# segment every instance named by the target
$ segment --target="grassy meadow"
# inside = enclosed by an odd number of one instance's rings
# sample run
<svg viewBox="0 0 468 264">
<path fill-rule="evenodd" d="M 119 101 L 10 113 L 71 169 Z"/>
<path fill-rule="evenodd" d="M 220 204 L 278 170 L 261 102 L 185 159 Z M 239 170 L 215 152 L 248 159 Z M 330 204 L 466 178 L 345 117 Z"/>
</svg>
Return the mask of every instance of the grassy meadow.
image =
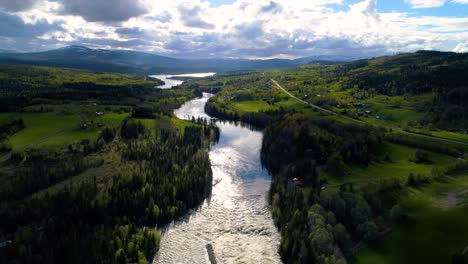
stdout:
<svg viewBox="0 0 468 264">
<path fill-rule="evenodd" d="M 210 100 L 222 113 L 239 114 L 266 112 L 283 108 L 311 115 L 317 115 L 346 124 L 356 124 L 355 121 L 338 116 L 323 114 L 292 98 L 276 88 L 270 80 L 272 78 L 297 97 L 335 112 L 355 118 L 375 127 L 385 128 L 388 134 L 411 136 L 400 131 L 410 132 L 419 145 L 408 142 L 393 143 L 389 140 L 383 140 L 378 156 L 367 165 L 346 164 L 346 174 L 341 176 L 329 176 L 325 167 L 319 169 L 320 176 L 327 179 L 327 191 L 339 191 L 344 183 L 353 183 L 353 188 L 359 192 L 363 192 L 388 180 L 398 182 L 398 188 L 383 191 L 390 206 L 400 204 L 404 209 L 407 219 L 393 226 L 391 233 L 376 241 L 369 242 L 369 247 L 357 252 L 351 260 L 354 264 L 417 263 L 451 263 L 452 254 L 460 254 L 468 245 L 466 224 L 468 220 L 468 192 L 464 192 L 468 187 L 468 177 L 461 175 L 456 177 L 448 176 L 431 180 L 416 187 L 409 183 L 409 175 L 418 175 L 431 177 L 459 160 L 457 155 L 430 146 L 442 146 L 467 153 L 468 135 L 458 132 L 448 132 L 450 128 L 464 127 L 464 122 L 459 125 L 434 119 L 428 107 L 436 101 L 436 92 L 428 90 L 418 93 L 407 91 L 393 93 L 390 89 L 398 89 L 390 86 L 388 94 L 379 93 L 377 89 L 388 89 L 379 87 L 361 89 L 352 82 L 360 82 L 360 77 L 351 81 L 347 75 L 336 77 L 336 71 L 341 70 L 340 66 L 307 65 L 284 71 L 272 71 L 204 80 L 199 82 L 201 88 L 217 85 L 223 89 Z M 370 64 L 363 70 L 350 70 L 349 75 L 355 77 L 369 69 L 371 77 L 377 74 L 371 71 L 374 66 Z M 314 191 L 309 185 L 301 188 L 305 201 L 309 200 Z M 424 161 L 416 161 L 416 151 L 423 151 L 428 158 Z M 441 141 L 435 138 L 423 137 L 414 134 L 420 134 L 458 142 Z M 386 223 L 390 224 L 390 217 L 385 215 Z M 453 205 L 455 199 L 460 203 Z M 365 111 L 372 112 L 366 116 Z M 384 61 L 376 61 L 379 65 Z M 286 193 L 293 192 L 289 188 Z M 385 214 L 390 214 L 387 208 Z M 362 102 L 362 106 L 355 105 Z"/>
<path fill-rule="evenodd" d="M 12 146 L 13 151 L 22 150 L 26 148 L 37 147 L 44 147 L 53 150 L 57 150 L 66 146 L 71 143 L 85 139 L 89 139 L 93 142 L 97 139 L 100 132 L 104 126 L 114 127 L 118 125 L 131 114 L 127 113 L 106 113 L 101 116 L 96 116 L 93 112 L 93 117 L 85 119 L 90 121 L 86 122 L 82 114 L 65 114 L 53 112 L 47 113 L 4 113 L 0 114 L 0 120 L 7 120 L 13 118 L 21 118 L 24 120 L 25 128 L 10 136 L 9 141 Z M 88 128 L 80 127 L 87 122 Z"/>
<path fill-rule="evenodd" d="M 416 188 L 410 188 L 403 191 L 394 192 L 389 194 L 389 199 L 396 200 L 403 206 L 408 219 L 394 228 L 392 232 L 358 253 L 352 263 L 360 264 L 421 263 L 451 263 L 452 254 L 461 253 L 468 245 L 468 230 L 466 226 L 468 218 L 468 175 L 464 174 L 453 177 L 446 177 L 442 180 Z"/>
<path fill-rule="evenodd" d="M 427 151 L 429 162 L 420 163 L 413 161 L 416 149 L 418 148 L 415 148 L 399 144 L 388 143 L 384 143 L 383 154 L 388 156 L 388 160 L 384 160 L 383 155 L 378 162 L 373 162 L 367 166 L 360 166 L 354 165 L 348 166 L 349 175 L 338 177 L 334 177 L 330 178 L 330 184 L 335 185 L 348 182 L 352 182 L 358 187 L 370 182 L 386 179 L 399 179 L 402 183 L 406 183 L 408 177 L 411 173 L 415 175 L 419 174 L 424 175 L 430 174 L 433 169 L 441 168 L 452 162 L 456 162 L 458 160 L 451 156 L 431 151 Z"/>
<path fill-rule="evenodd" d="M 30 145 L 32 145 L 64 131 L 73 130 L 77 129 L 82 121 L 82 117 L 78 115 L 64 115 L 53 113 L 35 113 L 31 114 L 18 114 L 17 117 L 23 118 L 25 124 L 25 128 L 10 137 L 10 141 L 14 150 L 20 150 Z"/>
</svg>

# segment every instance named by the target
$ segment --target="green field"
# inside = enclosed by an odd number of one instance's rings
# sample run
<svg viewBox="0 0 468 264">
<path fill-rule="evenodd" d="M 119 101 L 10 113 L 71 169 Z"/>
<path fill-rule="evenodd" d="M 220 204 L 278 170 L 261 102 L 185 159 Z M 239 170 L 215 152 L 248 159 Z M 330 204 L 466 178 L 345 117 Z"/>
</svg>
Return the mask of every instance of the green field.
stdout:
<svg viewBox="0 0 468 264">
<path fill-rule="evenodd" d="M 289 99 L 280 101 L 273 104 L 268 104 L 266 101 L 262 100 L 238 101 L 234 101 L 229 107 L 235 110 L 240 113 L 255 112 L 265 111 L 272 110 L 277 110 L 281 107 L 290 109 L 294 109 L 298 111 L 310 111 L 310 108 L 306 105 L 293 99 L 289 98 Z"/>
<path fill-rule="evenodd" d="M 468 143 L 468 135 L 454 132 L 442 131 L 434 131 L 430 134 L 436 137 L 444 138 L 458 141 Z"/>
<path fill-rule="evenodd" d="M 0 123 L 2 123 L 10 120 L 13 119 L 19 115 L 16 113 L 0 113 Z"/>
<path fill-rule="evenodd" d="M 85 129 L 79 128 L 59 136 L 55 137 L 40 144 L 38 146 L 56 150 L 74 142 L 80 141 L 84 139 L 89 139 L 92 141 L 96 141 L 102 128 L 94 127 Z M 96 116 L 91 119 L 94 123 L 100 123 L 106 126 L 110 127 L 114 127 L 120 124 L 123 120 L 129 116 L 129 113 L 107 113 L 102 116 Z"/>
<path fill-rule="evenodd" d="M 172 126 L 173 126 L 180 131 L 183 131 L 186 127 L 195 125 L 190 121 L 184 120 L 183 120 L 176 118 L 171 118 L 170 121 Z"/>
<path fill-rule="evenodd" d="M 56 150 L 71 143 L 85 139 L 89 139 L 93 141 L 97 139 L 101 129 L 94 125 L 87 129 L 81 129 L 79 125 L 83 123 L 83 117 L 79 115 L 73 114 L 41 113 L 2 113 L 0 116 L 0 121 L 10 119 L 15 117 L 19 117 L 23 118 L 26 127 L 13 135 L 9 139 L 12 145 L 14 151 L 19 150 L 30 146 L 47 147 L 45 148 Z M 129 116 L 129 113 L 107 113 L 102 116 L 94 116 L 90 119 L 95 124 L 100 123 L 106 126 L 112 127 L 116 126 Z"/>
<path fill-rule="evenodd" d="M 186 127 L 195 125 L 190 121 L 184 120 L 173 117 L 171 118 L 163 116 L 161 116 L 153 119 L 139 118 L 135 118 L 134 120 L 138 122 L 141 122 L 145 127 L 149 131 L 153 134 L 159 129 L 163 128 L 164 129 L 174 129 L 174 128 L 180 131 L 183 131 Z"/>
<path fill-rule="evenodd" d="M 387 152 L 391 160 L 391 161 L 374 162 L 367 166 L 357 166 L 353 165 L 348 167 L 351 175 L 340 177 L 333 177 L 331 180 L 331 184 L 338 184 L 352 181 L 358 186 L 366 183 L 370 181 L 374 181 L 387 178 L 398 178 L 405 182 L 410 173 L 423 175 L 430 174 L 433 169 L 438 167 L 442 167 L 457 160 L 453 157 L 435 152 L 426 151 L 429 156 L 430 163 L 416 163 L 410 160 L 413 158 L 416 149 L 403 145 L 389 143 L 385 143 L 384 152 Z"/>
<path fill-rule="evenodd" d="M 78 127 L 82 121 L 82 117 L 78 115 L 64 115 L 53 113 L 34 113 L 32 114 L 18 114 L 17 116 L 23 118 L 26 127 L 22 130 L 16 133 L 10 137 L 10 141 L 14 150 L 19 150 L 30 145 L 38 142 L 66 130 L 71 130 Z"/>
<path fill-rule="evenodd" d="M 415 123 L 424 116 L 424 113 L 420 113 L 410 109 L 402 108 L 392 108 L 387 106 L 379 105 L 375 105 L 368 108 L 373 114 L 367 118 L 363 118 L 363 120 L 369 123 L 393 127 L 405 127 L 414 123 Z M 381 119 L 375 119 L 375 113 L 380 113 Z"/>
<path fill-rule="evenodd" d="M 96 128 L 88 129 L 83 129 L 79 128 L 77 129 L 50 139 L 44 142 L 37 145 L 37 147 L 44 147 L 51 150 L 58 150 L 71 143 L 79 141 L 86 139 L 90 139 L 92 142 L 97 140 L 101 130 Z"/>
<path fill-rule="evenodd" d="M 233 104 L 233 108 L 234 108 L 240 112 L 256 112 L 270 110 L 277 109 L 277 107 L 273 105 L 271 105 L 266 102 L 262 100 L 256 100 L 254 101 L 244 101 L 234 102 Z"/>
<path fill-rule="evenodd" d="M 112 127 L 119 125 L 124 119 L 130 116 L 130 113 L 114 113 L 110 112 L 112 113 L 104 113 L 104 115 L 100 116 L 94 116 L 90 119 L 94 122 L 97 123 L 101 123 L 107 126 Z"/>
<path fill-rule="evenodd" d="M 353 263 L 359 264 L 422 263 L 451 263 L 451 255 L 456 253 L 460 254 L 468 244 L 468 229 L 466 225 L 468 221 L 468 195 L 466 191 L 468 187 L 468 178 L 465 174 L 463 177 L 448 177 L 443 181 L 430 184 L 417 189 L 410 188 L 402 192 L 391 193 L 391 198 L 397 200 L 405 209 L 408 219 L 398 226 L 388 235 L 357 254 Z"/>
</svg>

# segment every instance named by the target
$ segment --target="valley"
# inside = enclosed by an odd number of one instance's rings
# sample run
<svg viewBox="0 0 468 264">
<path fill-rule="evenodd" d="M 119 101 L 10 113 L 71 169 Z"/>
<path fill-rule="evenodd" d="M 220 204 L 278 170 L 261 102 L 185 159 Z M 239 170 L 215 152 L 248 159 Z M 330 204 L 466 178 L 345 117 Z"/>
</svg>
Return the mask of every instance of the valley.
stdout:
<svg viewBox="0 0 468 264">
<path fill-rule="evenodd" d="M 221 86 L 220 92 L 210 99 L 206 109 L 211 115 L 224 119 L 243 121 L 266 130 L 262 150 L 262 162 L 274 178 L 268 195 L 274 218 L 281 232 L 282 238 L 280 253 L 286 263 L 305 263 L 313 261 L 320 263 L 342 263 L 344 254 L 350 263 L 414 263 L 421 260 L 427 263 L 449 263 L 454 259 L 459 259 L 467 246 L 464 233 L 455 231 L 464 229 L 467 196 L 464 191 L 466 140 L 463 117 L 451 122 L 449 117 L 441 118 L 437 115 L 449 114 L 439 95 L 425 91 L 391 94 L 376 91 L 372 86 L 359 87 L 346 83 L 354 74 L 363 72 L 367 68 L 372 72 L 383 60 L 389 72 L 413 60 L 422 60 L 418 64 L 435 63 L 433 68 L 449 54 L 435 53 L 424 54 L 424 52 L 330 66 L 315 64 L 302 66 L 285 71 L 269 71 L 230 76 L 221 76 L 209 81 L 200 81 L 200 86 L 212 89 Z M 436 230 L 445 230 L 439 234 L 449 234 L 453 241 L 441 249 L 434 241 L 443 239 L 431 235 Z M 433 199 L 427 194 L 430 189 L 436 197 L 448 192 L 448 198 Z M 433 85 L 432 91 L 437 91 L 436 84 L 423 82 L 418 85 Z M 412 250 L 412 244 L 420 245 L 424 250 Z M 322 228 L 316 221 L 317 217 L 326 222 Z M 348 73 L 335 74 L 344 69 L 353 69 Z M 449 203 L 456 206 L 447 208 L 440 205 Z M 399 82 L 401 77 L 395 76 L 391 82 Z M 466 56 L 460 54 L 460 58 L 466 64 Z M 414 241 L 405 245 L 402 240 Z M 431 248 L 431 254 L 427 254 L 426 248 Z M 459 100 L 460 109 L 465 105 Z M 368 82 L 362 76 L 360 82 Z M 355 209 L 347 206 L 361 206 Z"/>
<path fill-rule="evenodd" d="M 464 93 L 465 77 L 455 77 L 468 65 L 465 54 L 420 52 L 344 63 L 312 63 L 285 69 L 194 75 L 152 76 L 99 72 L 50 67 L 0 64 L 1 137 L 0 150 L 1 239 L 12 242 L 1 248 L 3 261 L 32 259 L 44 261 L 118 263 L 169 263 L 188 261 L 192 263 L 416 263 L 460 263 L 467 245 L 465 228 L 468 195 L 465 191 L 468 166 L 465 156 L 468 146 Z M 450 235 L 450 241 L 441 246 L 433 242 L 442 240 Z M 442 84 L 430 78 L 434 75 L 449 82 Z M 92 252 L 86 257 L 76 257 L 83 251 Z M 448 58 L 455 62 L 452 66 L 444 66 Z"/>
<path fill-rule="evenodd" d="M 0 0 L 0 264 L 407 264 L 468 264 L 468 0 L 157 0 Z"/>
</svg>

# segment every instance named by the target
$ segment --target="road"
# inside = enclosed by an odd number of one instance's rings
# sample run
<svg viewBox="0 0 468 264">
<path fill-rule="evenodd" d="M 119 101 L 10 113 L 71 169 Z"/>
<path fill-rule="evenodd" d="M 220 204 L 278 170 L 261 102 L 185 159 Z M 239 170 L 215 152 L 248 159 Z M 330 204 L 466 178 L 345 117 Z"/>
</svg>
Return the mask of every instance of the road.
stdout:
<svg viewBox="0 0 468 264">
<path fill-rule="evenodd" d="M 323 112 L 333 115 L 338 116 L 342 118 L 350 120 L 354 122 L 360 123 L 362 124 L 366 122 L 359 120 L 358 120 L 345 115 L 343 115 L 316 105 L 303 100 L 295 96 L 282 87 L 280 84 L 273 79 L 270 80 L 276 85 L 278 89 L 282 90 L 284 92 L 292 98 L 298 101 L 308 105 Z"/>
<path fill-rule="evenodd" d="M 276 86 L 276 87 L 284 92 L 289 96 L 294 99 L 300 102 L 308 105 L 313 108 L 317 109 L 323 112 L 343 118 L 360 124 L 367 124 L 364 121 L 355 119 L 350 117 L 324 108 L 308 102 L 297 97 L 292 94 L 281 86 L 276 80 L 272 79 L 270 79 Z M 453 143 L 461 145 L 468 146 L 468 143 L 467 143 L 460 141 L 442 138 L 431 136 L 405 131 L 403 129 L 399 128 L 392 127 L 388 127 L 386 128 L 390 128 L 394 131 L 397 131 L 401 133 L 419 137 L 446 142 Z"/>
</svg>

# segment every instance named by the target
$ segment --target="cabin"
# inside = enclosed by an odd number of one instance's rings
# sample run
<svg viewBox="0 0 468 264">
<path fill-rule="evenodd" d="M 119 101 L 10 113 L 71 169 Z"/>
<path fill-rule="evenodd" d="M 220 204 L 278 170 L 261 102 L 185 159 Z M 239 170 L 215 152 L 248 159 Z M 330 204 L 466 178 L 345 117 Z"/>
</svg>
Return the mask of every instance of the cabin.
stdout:
<svg viewBox="0 0 468 264">
<path fill-rule="evenodd" d="M 303 187 L 304 185 L 304 181 L 303 179 L 293 178 L 292 180 L 295 185 L 299 187 Z"/>
</svg>

